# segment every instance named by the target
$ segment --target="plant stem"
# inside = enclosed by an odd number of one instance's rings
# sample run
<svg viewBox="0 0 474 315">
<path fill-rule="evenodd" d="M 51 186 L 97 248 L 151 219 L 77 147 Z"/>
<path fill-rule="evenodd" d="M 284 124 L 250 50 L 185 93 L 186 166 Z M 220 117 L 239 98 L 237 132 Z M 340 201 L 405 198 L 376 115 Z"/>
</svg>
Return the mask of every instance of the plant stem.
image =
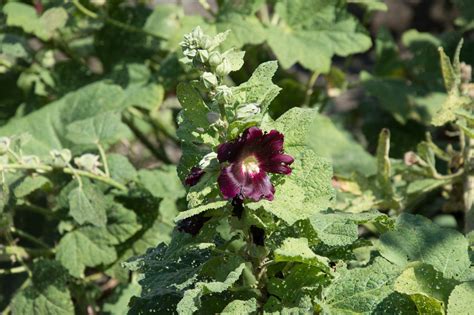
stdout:
<svg viewBox="0 0 474 315">
<path fill-rule="evenodd" d="M 103 20 L 104 22 L 122 29 L 126 31 L 136 33 L 140 33 L 160 39 L 165 40 L 162 36 L 152 33 L 140 28 L 135 27 L 119 21 L 106 16 L 102 17 L 96 13 L 88 9 L 81 4 L 79 0 L 72 0 L 73 5 L 82 13 L 87 16 L 93 19 L 99 20 Z"/>
<path fill-rule="evenodd" d="M 10 227 L 10 231 L 15 234 L 28 240 L 43 248 L 48 249 L 49 249 L 49 246 L 45 243 L 39 239 L 32 235 L 26 232 L 21 230 L 14 227 Z"/>
<path fill-rule="evenodd" d="M 319 75 L 319 73 L 320 72 L 314 71 L 308 80 L 306 88 L 306 92 L 305 97 L 303 104 L 303 107 L 309 107 L 310 105 L 310 103 L 311 97 L 314 91 L 314 85 Z"/>
<path fill-rule="evenodd" d="M 158 159 L 162 161 L 167 164 L 172 164 L 172 162 L 169 158 L 164 150 L 160 150 L 148 139 L 146 135 L 141 132 L 135 125 L 133 121 L 133 119 L 129 118 L 124 115 L 123 118 L 124 121 L 138 139 L 139 141 L 143 143 L 148 150 Z"/>
<path fill-rule="evenodd" d="M 71 166 L 62 169 L 63 172 L 80 178 L 80 176 L 88 177 L 89 178 L 103 182 L 118 189 L 124 191 L 128 191 L 127 187 L 108 177 L 91 173 L 89 172 L 76 169 Z M 6 165 L 0 166 L 0 170 L 15 169 L 38 170 L 46 172 L 52 172 L 54 169 L 50 166 L 42 164 L 33 165 L 17 164 L 10 164 Z"/>
<path fill-rule="evenodd" d="M 0 275 L 13 274 L 26 272 L 28 271 L 26 267 L 24 266 L 17 266 L 19 267 L 15 267 L 7 269 L 0 269 Z"/>
<path fill-rule="evenodd" d="M 110 173 L 108 165 L 108 163 L 105 151 L 103 147 L 100 143 L 97 143 L 97 145 L 103 164 L 106 177 L 110 177 Z"/>
<path fill-rule="evenodd" d="M 474 161 L 474 141 L 467 135 L 465 140 L 464 155 L 464 193 L 463 197 L 464 201 L 465 219 L 465 232 L 466 234 L 474 230 L 474 176 L 473 172 L 472 165 Z"/>
</svg>

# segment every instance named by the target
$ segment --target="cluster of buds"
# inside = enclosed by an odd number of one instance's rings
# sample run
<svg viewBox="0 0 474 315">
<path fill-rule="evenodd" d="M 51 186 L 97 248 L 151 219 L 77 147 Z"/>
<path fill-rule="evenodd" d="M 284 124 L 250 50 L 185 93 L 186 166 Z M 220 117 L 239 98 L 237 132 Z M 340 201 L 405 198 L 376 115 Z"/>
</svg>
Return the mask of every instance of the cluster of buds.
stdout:
<svg viewBox="0 0 474 315">
<path fill-rule="evenodd" d="M 221 98 L 221 102 L 229 99 L 230 89 L 226 86 L 221 84 L 222 79 L 232 71 L 232 66 L 227 54 L 233 50 L 221 53 L 218 48 L 226 38 L 229 32 L 220 33 L 215 36 L 211 36 L 205 35 L 200 27 L 198 26 L 190 33 L 184 36 L 184 40 L 180 43 L 184 57 L 181 61 L 187 64 L 191 64 L 202 72 L 200 79 L 206 89 L 210 90 L 214 96 L 219 95 L 218 90 L 228 89 L 225 99 Z"/>
</svg>

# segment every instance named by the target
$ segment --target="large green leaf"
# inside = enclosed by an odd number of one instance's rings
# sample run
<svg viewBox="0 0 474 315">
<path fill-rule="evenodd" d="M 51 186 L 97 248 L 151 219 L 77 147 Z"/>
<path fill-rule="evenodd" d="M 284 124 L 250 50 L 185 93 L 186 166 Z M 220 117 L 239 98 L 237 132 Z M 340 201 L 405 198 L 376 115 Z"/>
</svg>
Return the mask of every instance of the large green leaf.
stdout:
<svg viewBox="0 0 474 315">
<path fill-rule="evenodd" d="M 97 226 L 104 226 L 107 220 L 106 213 L 105 197 L 101 191 L 96 189 L 89 181 L 85 181 L 83 186 L 76 187 L 68 195 L 70 210 L 69 214 L 81 225 L 87 222 Z"/>
<path fill-rule="evenodd" d="M 416 263 L 413 265 L 408 267 L 397 279 L 394 287 L 397 292 L 409 295 L 421 313 L 438 314 L 444 314 L 444 310 L 451 292 L 458 282 L 454 280 L 445 279 L 442 274 L 429 265 L 420 263 Z"/>
<path fill-rule="evenodd" d="M 117 257 L 116 251 L 110 244 L 110 237 L 103 229 L 99 229 L 92 227 L 82 227 L 80 228 L 68 233 L 62 238 L 57 247 L 56 258 L 69 272 L 72 275 L 76 277 L 83 277 L 85 268 L 88 267 L 93 267 L 104 264 L 109 264 L 115 261 Z"/>
<path fill-rule="evenodd" d="M 67 272 L 58 262 L 49 260 L 40 260 L 35 262 L 32 269 L 33 275 L 32 279 L 27 281 L 27 285 L 19 290 L 14 297 L 11 305 L 13 314 L 40 314 L 61 315 L 74 314 L 74 308 L 70 293 L 67 284 L 68 279 Z"/>
<path fill-rule="evenodd" d="M 377 246 L 381 254 L 387 259 L 397 265 L 403 266 L 412 261 L 418 261 L 430 264 L 447 278 L 460 278 L 465 271 L 469 268 L 470 262 L 467 249 L 468 243 L 465 237 L 460 233 L 454 230 L 442 228 L 421 216 L 415 216 L 407 214 L 402 214 L 397 220 L 395 230 L 386 233 L 381 236 Z"/>
<path fill-rule="evenodd" d="M 76 146 L 70 140 L 66 138 L 67 132 L 67 126 L 74 122 L 87 119 L 103 113 L 110 113 L 120 111 L 125 107 L 121 103 L 123 96 L 123 90 L 118 86 L 109 84 L 99 81 L 68 94 L 57 101 L 51 103 L 43 108 L 21 118 L 12 121 L 6 125 L 0 128 L 0 135 L 5 136 L 19 135 L 27 132 L 31 137 L 30 141 L 25 144 L 22 148 L 23 153 L 28 154 L 33 154 L 41 156 L 49 156 L 49 151 L 53 149 L 70 148 L 77 148 L 78 152 L 82 150 Z"/>
<path fill-rule="evenodd" d="M 448 315 L 465 314 L 469 314 L 469 312 L 472 312 L 472 302 L 474 299 L 474 281 L 469 281 L 471 282 L 466 282 L 456 286 L 449 297 L 448 306 Z"/>
<path fill-rule="evenodd" d="M 314 71 L 325 72 L 329 71 L 331 60 L 334 55 L 345 56 L 367 50 L 371 45 L 370 38 L 355 18 L 338 5 L 338 1 L 307 0 L 279 0 L 274 8 L 280 19 L 276 25 L 269 25 L 267 31 L 267 41 L 284 68 L 289 68 L 298 62 L 305 67 Z"/>
<path fill-rule="evenodd" d="M 7 17 L 7 25 L 21 27 L 25 32 L 33 34 L 44 40 L 50 39 L 55 33 L 55 31 L 61 28 L 65 25 L 68 18 L 68 15 L 65 9 L 60 7 L 56 7 L 46 10 L 40 18 L 37 15 L 34 7 L 32 6 L 16 2 L 10 2 L 4 6 L 3 11 Z"/>
<path fill-rule="evenodd" d="M 393 292 L 393 283 L 400 272 L 400 268 L 393 264 L 382 258 L 377 258 L 374 263 L 364 268 L 356 268 L 348 270 L 344 268 L 336 272 L 337 276 L 331 284 L 323 290 L 323 296 L 322 307 L 325 314 L 369 314 L 373 312 L 381 302 Z"/>
</svg>

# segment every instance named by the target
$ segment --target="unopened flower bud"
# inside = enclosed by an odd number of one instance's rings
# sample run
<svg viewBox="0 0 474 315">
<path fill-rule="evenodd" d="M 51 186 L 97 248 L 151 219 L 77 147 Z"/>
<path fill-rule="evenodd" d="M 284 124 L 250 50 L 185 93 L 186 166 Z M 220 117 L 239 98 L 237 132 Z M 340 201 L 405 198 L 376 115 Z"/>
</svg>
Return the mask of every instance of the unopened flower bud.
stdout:
<svg viewBox="0 0 474 315">
<path fill-rule="evenodd" d="M 231 72 L 231 65 L 228 59 L 224 58 L 221 63 L 217 66 L 215 71 L 218 76 L 223 77 L 227 75 Z"/>
<path fill-rule="evenodd" d="M 202 170 L 208 169 L 214 166 L 217 166 L 218 164 L 217 157 L 217 153 L 213 152 L 206 154 L 201 160 L 199 163 L 199 168 L 204 169 Z"/>
<path fill-rule="evenodd" d="M 460 65 L 461 75 L 461 82 L 463 83 L 467 83 L 471 82 L 472 76 L 472 69 L 471 65 L 469 65 L 463 62 L 462 61 Z"/>
<path fill-rule="evenodd" d="M 208 72 L 204 72 L 201 77 L 201 79 L 205 87 L 208 89 L 214 88 L 218 83 L 217 77 L 212 73 Z"/>
<path fill-rule="evenodd" d="M 222 62 L 222 57 L 220 53 L 216 51 L 214 51 L 209 55 L 209 59 L 208 61 L 211 67 L 215 68 L 216 67 Z"/>
<path fill-rule="evenodd" d="M 420 161 L 420 159 L 416 153 L 412 151 L 409 151 L 404 154 L 404 161 L 405 165 L 411 166 L 412 165 L 418 164 Z"/>
<path fill-rule="evenodd" d="M 208 51 L 200 49 L 200 50 L 197 51 L 197 53 L 196 57 L 200 63 L 206 63 L 208 61 L 209 55 Z"/>
<path fill-rule="evenodd" d="M 52 162 L 51 163 L 53 167 L 55 167 L 59 168 L 67 166 L 67 164 L 71 161 L 72 157 L 71 151 L 67 149 L 64 149 L 60 150 L 54 150 L 50 151 L 50 154 L 52 158 Z"/>
<path fill-rule="evenodd" d="M 216 93 L 215 97 L 217 101 L 221 104 L 229 104 L 232 102 L 233 96 L 232 89 L 229 87 L 225 85 L 221 85 L 221 86 L 216 87 Z"/>
<path fill-rule="evenodd" d="M 106 2 L 106 0 L 92 0 L 90 1 L 92 5 L 99 6 L 103 6 Z"/>
<path fill-rule="evenodd" d="M 101 174 L 102 172 L 99 168 L 101 165 L 98 155 L 90 154 L 85 154 L 81 156 L 74 159 L 74 162 L 77 166 L 79 168 L 86 171 L 96 174 Z"/>
<path fill-rule="evenodd" d="M 11 139 L 7 137 L 0 137 L 0 155 L 6 154 L 9 148 L 11 143 Z"/>
<path fill-rule="evenodd" d="M 247 104 L 243 104 L 238 106 L 236 112 L 236 119 L 243 119 L 251 117 L 256 115 L 260 113 L 260 108 L 258 103 L 249 103 Z"/>
<path fill-rule="evenodd" d="M 36 165 L 40 164 L 40 160 L 37 156 L 31 155 L 21 156 L 21 161 L 23 164 L 33 166 L 31 165 Z"/>
<path fill-rule="evenodd" d="M 210 49 L 213 44 L 213 43 L 212 39 L 208 36 L 204 35 L 200 40 L 199 45 L 202 49 L 206 50 L 206 51 Z"/>
</svg>

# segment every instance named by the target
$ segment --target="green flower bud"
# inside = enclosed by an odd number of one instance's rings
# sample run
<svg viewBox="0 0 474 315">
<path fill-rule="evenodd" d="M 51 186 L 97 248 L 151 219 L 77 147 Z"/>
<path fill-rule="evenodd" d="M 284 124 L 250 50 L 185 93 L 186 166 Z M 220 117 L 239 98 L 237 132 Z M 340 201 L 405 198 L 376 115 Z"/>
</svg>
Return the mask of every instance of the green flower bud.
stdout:
<svg viewBox="0 0 474 315">
<path fill-rule="evenodd" d="M 201 77 L 201 79 L 205 87 L 208 89 L 214 88 L 218 83 L 217 77 L 212 73 L 208 72 L 204 72 Z"/>
<path fill-rule="evenodd" d="M 63 149 L 61 150 L 54 150 L 50 151 L 50 154 L 52 158 L 52 162 L 51 163 L 53 167 L 61 168 L 67 166 L 67 164 L 71 161 L 72 157 L 71 151 L 67 149 Z"/>
<path fill-rule="evenodd" d="M 95 174 L 102 175 L 102 171 L 98 168 L 102 165 L 101 164 L 99 160 L 101 158 L 97 155 L 91 154 L 85 154 L 81 156 L 74 159 L 74 162 L 78 168 Z"/>
<path fill-rule="evenodd" d="M 11 139 L 7 137 L 0 137 L 0 155 L 2 155 L 8 152 L 11 143 Z"/>
<path fill-rule="evenodd" d="M 25 155 L 27 156 L 22 156 L 21 159 L 22 163 L 26 165 L 33 166 L 38 165 L 40 164 L 40 160 L 39 157 L 32 155 Z"/>
<path fill-rule="evenodd" d="M 258 103 L 249 103 L 247 104 L 243 104 L 238 106 L 236 110 L 236 119 L 243 120 L 249 118 L 250 118 L 260 113 L 260 108 Z"/>
<path fill-rule="evenodd" d="M 220 64 L 216 67 L 216 74 L 221 77 L 223 77 L 227 75 L 232 71 L 230 62 L 225 58 L 224 58 Z"/>
<path fill-rule="evenodd" d="M 209 57 L 209 54 L 207 50 L 201 50 L 201 49 L 197 51 L 196 58 L 197 58 L 199 62 L 203 64 L 207 62 Z"/>
<path fill-rule="evenodd" d="M 216 93 L 215 97 L 218 103 L 223 104 L 228 104 L 232 103 L 233 97 L 232 89 L 229 87 L 225 85 L 221 85 L 221 86 L 216 87 Z"/>
<path fill-rule="evenodd" d="M 216 51 L 214 51 L 209 55 L 209 59 L 208 61 L 210 66 L 214 68 L 221 64 L 222 60 L 222 57 L 220 53 Z"/>
<path fill-rule="evenodd" d="M 204 169 L 202 170 L 213 168 L 217 166 L 219 164 L 217 160 L 217 153 L 213 152 L 211 152 L 204 156 L 199 163 L 199 168 Z"/>
</svg>

